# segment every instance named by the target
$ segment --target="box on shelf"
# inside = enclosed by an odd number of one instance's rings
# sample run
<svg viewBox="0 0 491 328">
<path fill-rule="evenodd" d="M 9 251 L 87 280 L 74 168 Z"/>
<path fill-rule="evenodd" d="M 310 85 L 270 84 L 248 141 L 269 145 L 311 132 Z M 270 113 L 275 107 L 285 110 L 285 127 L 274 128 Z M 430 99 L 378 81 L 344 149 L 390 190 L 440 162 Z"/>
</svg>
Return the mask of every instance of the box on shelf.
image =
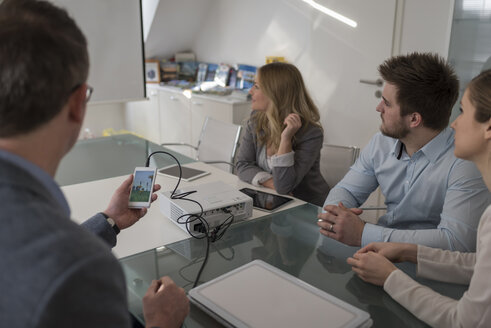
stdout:
<svg viewBox="0 0 491 328">
<path fill-rule="evenodd" d="M 237 77 L 236 87 L 239 89 L 247 89 L 251 88 L 254 84 L 255 77 L 257 69 L 255 66 L 239 64 L 238 66 Z"/>
</svg>

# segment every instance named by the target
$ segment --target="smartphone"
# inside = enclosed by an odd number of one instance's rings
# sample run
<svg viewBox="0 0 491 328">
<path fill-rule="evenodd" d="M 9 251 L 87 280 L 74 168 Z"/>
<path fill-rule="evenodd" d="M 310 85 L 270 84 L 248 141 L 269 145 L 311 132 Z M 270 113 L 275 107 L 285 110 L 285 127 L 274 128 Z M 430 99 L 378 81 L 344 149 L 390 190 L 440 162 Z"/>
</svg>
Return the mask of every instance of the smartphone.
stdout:
<svg viewBox="0 0 491 328">
<path fill-rule="evenodd" d="M 156 176 L 156 168 L 142 167 L 136 167 L 133 176 L 133 182 L 131 188 L 129 200 L 129 208 L 139 208 L 150 207 L 152 194 Z"/>
<path fill-rule="evenodd" d="M 281 196 L 265 192 L 248 188 L 243 188 L 238 191 L 240 191 L 249 196 L 253 199 L 253 207 L 264 211 L 271 212 L 288 203 L 294 199 L 287 197 Z"/>
</svg>

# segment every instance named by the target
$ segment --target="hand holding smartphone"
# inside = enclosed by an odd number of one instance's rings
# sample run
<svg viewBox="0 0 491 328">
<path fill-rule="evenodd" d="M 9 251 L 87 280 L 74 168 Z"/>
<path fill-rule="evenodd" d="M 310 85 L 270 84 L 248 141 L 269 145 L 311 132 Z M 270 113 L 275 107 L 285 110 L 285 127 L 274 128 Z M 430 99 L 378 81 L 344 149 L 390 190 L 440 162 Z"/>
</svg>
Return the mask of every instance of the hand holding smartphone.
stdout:
<svg viewBox="0 0 491 328">
<path fill-rule="evenodd" d="M 150 207 L 152 194 L 156 176 L 156 168 L 142 167 L 136 167 L 133 176 L 133 182 L 131 188 L 129 200 L 129 208 L 137 208 Z"/>
</svg>

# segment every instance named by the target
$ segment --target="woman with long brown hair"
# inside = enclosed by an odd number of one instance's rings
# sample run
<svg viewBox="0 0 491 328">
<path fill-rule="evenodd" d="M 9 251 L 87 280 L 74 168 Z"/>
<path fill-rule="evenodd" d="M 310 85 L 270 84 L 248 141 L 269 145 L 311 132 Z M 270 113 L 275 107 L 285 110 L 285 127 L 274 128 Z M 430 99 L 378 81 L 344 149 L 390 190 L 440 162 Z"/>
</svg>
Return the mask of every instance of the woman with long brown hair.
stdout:
<svg viewBox="0 0 491 328">
<path fill-rule="evenodd" d="M 252 113 L 240 145 L 237 161 L 237 171 L 240 179 L 258 186 L 262 186 L 276 190 L 279 194 L 290 194 L 301 199 L 318 205 L 322 205 L 329 191 L 329 187 L 321 175 L 319 167 L 320 151 L 323 141 L 323 130 L 319 121 L 320 117 L 319 112 L 308 93 L 306 89 L 300 72 L 294 65 L 286 63 L 270 63 L 259 68 L 254 85 L 250 91 L 252 98 Z"/>
</svg>

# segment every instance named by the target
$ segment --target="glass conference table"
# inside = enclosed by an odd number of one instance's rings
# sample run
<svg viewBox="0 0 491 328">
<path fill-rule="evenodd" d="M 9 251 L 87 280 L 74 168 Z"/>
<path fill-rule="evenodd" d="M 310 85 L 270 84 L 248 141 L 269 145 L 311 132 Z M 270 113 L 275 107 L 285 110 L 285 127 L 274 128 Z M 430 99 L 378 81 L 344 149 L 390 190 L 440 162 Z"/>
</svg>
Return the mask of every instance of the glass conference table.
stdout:
<svg viewBox="0 0 491 328">
<path fill-rule="evenodd" d="M 210 245 L 210 256 L 201 276 L 200 283 L 205 282 L 253 260 L 260 259 L 280 269 L 369 313 L 374 323 L 372 327 L 425 327 L 426 325 L 415 317 L 396 302 L 381 288 L 364 282 L 354 274 L 345 260 L 358 249 L 337 242 L 319 234 L 315 219 L 320 208 L 309 203 L 253 220 L 232 224 L 221 240 Z M 142 298 L 152 280 L 168 275 L 180 286 L 187 290 L 191 288 L 204 258 L 205 241 L 191 238 L 121 259 L 127 282 L 129 309 L 138 322 L 143 323 Z M 60 183 L 70 184 L 77 180 L 89 181 L 103 178 L 131 173 L 135 166 L 143 166 L 149 152 L 164 149 L 145 140 L 129 135 L 80 141 L 65 159 L 57 178 Z M 220 327 L 219 323 L 192 305 L 191 311 L 185 322 L 183 327 Z M 416 279 L 422 283 L 443 294 L 453 298 L 460 298 L 467 286 L 442 283 L 421 279 Z M 415 277 L 415 266 L 407 263 L 397 265 L 411 276 Z M 78 177 L 72 176 L 69 172 L 89 161 L 88 165 L 80 169 Z M 173 164 L 168 159 L 162 158 L 157 166 Z M 193 161 L 191 159 L 178 155 L 184 163 Z M 74 165 L 71 170 L 65 166 L 70 164 Z M 291 301 L 295 301 L 294 294 Z"/>
<path fill-rule="evenodd" d="M 79 140 L 69 153 L 62 160 L 57 171 L 55 178 L 59 185 L 63 186 L 102 179 L 125 175 L 133 173 L 135 167 L 144 166 L 147 158 L 149 154 L 155 151 L 167 151 L 173 155 L 183 164 L 189 163 L 195 161 L 188 157 L 168 149 L 162 147 L 149 141 L 130 134 L 125 134 L 107 137 L 103 137 L 83 140 Z M 151 166 L 162 167 L 175 164 L 175 162 L 171 157 L 159 154 L 152 156 L 151 162 Z"/>
</svg>

